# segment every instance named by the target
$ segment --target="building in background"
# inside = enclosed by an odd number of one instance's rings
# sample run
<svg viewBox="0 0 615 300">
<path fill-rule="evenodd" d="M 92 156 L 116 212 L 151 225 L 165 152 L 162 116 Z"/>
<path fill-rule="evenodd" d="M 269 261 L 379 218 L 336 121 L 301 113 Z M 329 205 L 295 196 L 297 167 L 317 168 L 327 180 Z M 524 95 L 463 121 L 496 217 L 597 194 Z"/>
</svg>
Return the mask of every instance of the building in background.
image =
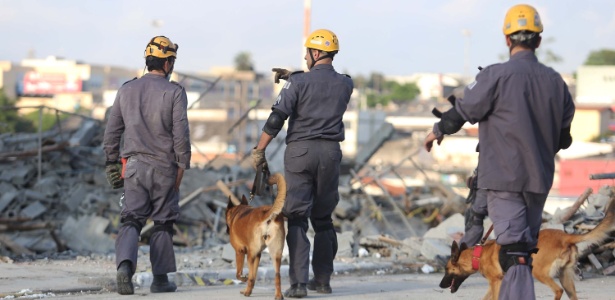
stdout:
<svg viewBox="0 0 615 300">
<path fill-rule="evenodd" d="M 449 96 L 456 88 L 466 85 L 461 74 L 424 73 L 417 73 L 409 76 L 385 76 L 386 80 L 397 82 L 401 84 L 411 83 L 415 83 L 420 90 L 418 100 L 422 101 L 431 100 L 442 100 Z"/>
</svg>

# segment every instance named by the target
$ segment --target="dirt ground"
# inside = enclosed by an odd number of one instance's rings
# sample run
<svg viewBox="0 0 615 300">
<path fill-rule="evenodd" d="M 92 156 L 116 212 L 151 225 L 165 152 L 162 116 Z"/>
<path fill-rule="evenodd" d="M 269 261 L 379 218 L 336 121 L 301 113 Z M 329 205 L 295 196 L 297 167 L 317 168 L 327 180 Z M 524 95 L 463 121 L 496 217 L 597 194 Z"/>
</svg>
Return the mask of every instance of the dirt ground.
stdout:
<svg viewBox="0 0 615 300">
<path fill-rule="evenodd" d="M 39 260 L 26 262 L 0 263 L 0 299 L 12 299 L 7 296 L 23 290 L 31 290 L 29 299 L 46 298 L 77 299 L 126 299 L 145 296 L 154 299 L 205 299 L 237 299 L 244 298 L 238 292 L 246 286 L 242 284 L 225 284 L 220 282 L 207 286 L 180 286 L 177 293 L 163 294 L 151 294 L 148 288 L 137 288 L 134 296 L 122 296 L 110 291 L 115 275 L 113 256 L 93 258 L 87 257 L 63 260 Z M 419 299 L 423 300 L 448 299 L 481 299 L 487 288 L 487 283 L 482 277 L 475 275 L 467 280 L 456 294 L 452 294 L 447 290 L 440 289 L 438 285 L 442 277 L 442 273 L 422 274 L 390 274 L 380 271 L 335 276 L 332 285 L 335 293 L 331 295 L 309 294 L 308 298 L 349 299 Z M 612 287 L 615 286 L 615 276 L 600 276 L 593 274 L 585 274 L 586 279 L 576 282 L 579 299 L 615 299 Z M 272 299 L 274 291 L 273 282 L 258 281 L 251 299 Z M 553 299 L 553 294 L 549 288 L 536 281 L 537 299 Z M 282 278 L 282 289 L 288 288 L 288 278 Z"/>
</svg>

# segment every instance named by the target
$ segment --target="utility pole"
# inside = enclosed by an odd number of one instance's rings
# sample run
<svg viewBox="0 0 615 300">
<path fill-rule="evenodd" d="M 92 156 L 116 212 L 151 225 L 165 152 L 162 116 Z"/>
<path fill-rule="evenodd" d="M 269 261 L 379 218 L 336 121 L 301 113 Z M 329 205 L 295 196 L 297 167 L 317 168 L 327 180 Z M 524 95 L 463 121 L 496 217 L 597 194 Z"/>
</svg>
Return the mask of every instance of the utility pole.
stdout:
<svg viewBox="0 0 615 300">
<path fill-rule="evenodd" d="M 304 26 L 303 37 L 301 45 L 302 49 L 302 54 L 300 66 L 306 71 L 310 71 L 306 69 L 307 67 L 305 63 L 306 47 L 304 47 L 304 44 L 306 40 L 310 33 L 311 15 L 311 0 L 304 0 Z"/>
<path fill-rule="evenodd" d="M 462 34 L 465 38 L 464 57 L 464 80 L 471 81 L 469 72 L 470 66 L 469 68 L 470 62 L 470 45 L 471 31 L 467 29 L 462 29 Z"/>
</svg>

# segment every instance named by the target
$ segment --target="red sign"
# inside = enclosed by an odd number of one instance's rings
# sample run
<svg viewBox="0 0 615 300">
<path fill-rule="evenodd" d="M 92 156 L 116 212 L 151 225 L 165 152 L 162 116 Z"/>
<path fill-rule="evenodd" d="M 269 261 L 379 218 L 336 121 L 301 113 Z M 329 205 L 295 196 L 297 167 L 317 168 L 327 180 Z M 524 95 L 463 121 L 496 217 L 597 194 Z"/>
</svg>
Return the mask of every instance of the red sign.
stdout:
<svg viewBox="0 0 615 300">
<path fill-rule="evenodd" d="M 82 91 L 82 80 L 76 76 L 71 76 L 61 73 L 39 73 L 31 70 L 24 75 L 23 84 L 23 94 L 28 95 L 48 95 L 62 93 L 74 93 Z"/>
</svg>

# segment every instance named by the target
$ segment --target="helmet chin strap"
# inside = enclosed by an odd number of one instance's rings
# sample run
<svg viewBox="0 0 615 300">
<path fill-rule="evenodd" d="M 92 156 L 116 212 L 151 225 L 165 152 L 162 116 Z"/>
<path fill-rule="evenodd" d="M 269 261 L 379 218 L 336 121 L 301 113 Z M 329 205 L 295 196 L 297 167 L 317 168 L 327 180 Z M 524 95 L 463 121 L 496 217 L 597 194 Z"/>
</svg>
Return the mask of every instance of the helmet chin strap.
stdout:
<svg viewBox="0 0 615 300">
<path fill-rule="evenodd" d="M 320 56 L 316 61 L 314 58 L 311 50 L 313 49 L 308 49 L 309 54 L 312 61 L 311 66 L 310 65 L 309 69 L 312 69 L 316 63 L 316 62 L 324 59 L 329 57 L 329 56 L 328 52 L 326 55 L 322 56 Z M 321 53 L 323 52 L 321 51 L 320 51 Z"/>
<path fill-rule="evenodd" d="M 169 65 L 170 67 L 169 66 L 169 71 L 166 71 L 164 67 L 163 66 L 163 70 L 162 70 L 164 74 L 166 79 L 170 79 L 170 75 L 172 74 L 173 70 L 173 66 L 170 61 L 169 63 L 169 58 L 167 58 L 166 61 Z"/>
</svg>

